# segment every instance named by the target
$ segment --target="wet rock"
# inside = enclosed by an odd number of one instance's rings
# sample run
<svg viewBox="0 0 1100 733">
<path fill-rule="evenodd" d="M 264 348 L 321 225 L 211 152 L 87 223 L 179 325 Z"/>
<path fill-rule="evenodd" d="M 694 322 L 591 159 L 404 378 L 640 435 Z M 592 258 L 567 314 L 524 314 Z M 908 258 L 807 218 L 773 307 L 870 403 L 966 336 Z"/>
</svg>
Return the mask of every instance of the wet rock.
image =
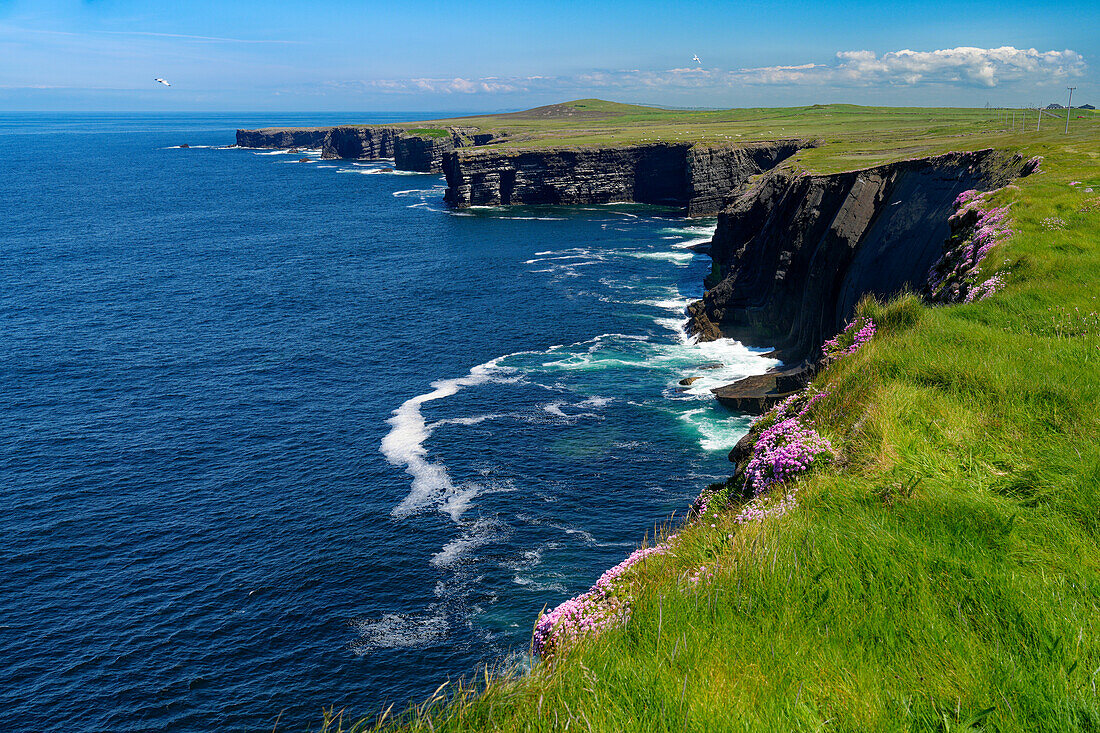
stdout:
<svg viewBox="0 0 1100 733">
<path fill-rule="evenodd" d="M 787 396 L 787 394 L 776 392 L 776 375 L 772 373 L 747 377 L 734 383 L 717 388 L 712 391 L 720 403 L 732 410 L 752 414 L 761 414 Z"/>
<path fill-rule="evenodd" d="M 746 459 L 751 455 L 752 449 L 755 443 L 755 437 L 750 433 L 742 437 L 729 453 L 729 458 L 730 462 L 737 464 Z"/>
<path fill-rule="evenodd" d="M 776 391 L 786 393 L 798 391 L 804 388 L 813 378 L 817 371 L 816 365 L 808 363 L 794 367 L 773 370 L 776 376 Z"/>
<path fill-rule="evenodd" d="M 690 377 L 679 380 L 679 385 L 684 386 L 689 386 L 702 377 L 696 376 L 694 377 Z"/>
</svg>

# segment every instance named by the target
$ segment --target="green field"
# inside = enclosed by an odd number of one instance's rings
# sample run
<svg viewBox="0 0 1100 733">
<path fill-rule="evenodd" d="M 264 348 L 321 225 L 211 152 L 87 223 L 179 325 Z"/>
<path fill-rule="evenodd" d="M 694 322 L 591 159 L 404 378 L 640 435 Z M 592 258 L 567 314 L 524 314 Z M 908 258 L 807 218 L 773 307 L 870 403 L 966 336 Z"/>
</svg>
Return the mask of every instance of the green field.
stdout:
<svg viewBox="0 0 1100 733">
<path fill-rule="evenodd" d="M 732 521 L 737 508 L 683 529 L 672 551 L 635 566 L 619 591 L 634 609 L 626 625 L 575 644 L 551 663 L 537 662 L 528 673 L 502 670 L 442 688 L 433 700 L 404 713 L 390 712 L 383 722 L 417 730 L 769 731 L 960 730 L 1033 731 L 1100 730 L 1100 221 L 1100 117 L 1084 111 L 1064 135 L 1064 120 L 1044 118 L 1042 131 L 1006 131 L 997 111 L 954 109 L 887 109 L 844 106 L 708 112 L 667 111 L 590 101 L 570 103 L 575 115 L 525 113 L 462 121 L 513 134 L 509 146 L 570 145 L 657 140 L 746 141 L 798 136 L 822 142 L 789 163 L 817 171 L 835 171 L 939 152 L 993 147 L 1045 157 L 1040 171 L 995 194 L 993 204 L 1007 205 L 1014 234 L 992 249 L 984 267 L 1008 272 L 1006 289 L 979 303 L 928 308 L 913 296 L 860 307 L 880 325 L 871 343 L 818 374 L 814 387 L 831 391 L 810 413 L 816 427 L 838 450 L 838 460 L 797 480 L 799 506 L 784 516 L 739 526 Z M 350 711 L 323 724 L 328 731 L 375 727 L 372 711 Z M 701 565 L 713 570 L 713 580 L 687 581 Z"/>
<path fill-rule="evenodd" d="M 669 110 L 588 99 L 508 114 L 469 117 L 408 124 L 418 133 L 434 126 L 468 126 L 508 134 L 507 140 L 489 147 L 493 149 L 528 149 L 631 144 L 653 142 L 690 142 L 730 144 L 793 138 L 817 141 L 821 147 L 801 153 L 798 159 L 811 171 L 831 172 L 954 150 L 970 150 L 988 147 L 1012 147 L 1040 140 L 1062 141 L 1066 110 L 1046 111 L 1040 123 L 1037 111 L 952 108 L 892 108 L 834 104 L 787 108 L 757 108 L 705 111 Z M 1074 109 L 1084 119 L 1071 119 L 1071 133 L 1083 141 L 1095 140 L 1100 113 Z"/>
</svg>

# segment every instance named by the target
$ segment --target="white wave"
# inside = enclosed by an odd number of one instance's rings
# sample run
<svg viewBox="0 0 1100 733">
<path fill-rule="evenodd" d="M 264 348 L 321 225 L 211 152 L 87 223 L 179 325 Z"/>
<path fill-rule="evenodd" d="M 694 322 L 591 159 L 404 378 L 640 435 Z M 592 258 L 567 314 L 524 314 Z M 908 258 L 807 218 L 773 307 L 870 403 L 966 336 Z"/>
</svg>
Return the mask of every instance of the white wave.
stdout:
<svg viewBox="0 0 1100 733">
<path fill-rule="evenodd" d="M 418 648 L 446 636 L 450 625 L 444 612 L 438 606 L 432 605 L 424 614 L 386 614 L 378 619 L 357 619 L 352 622 L 361 637 L 350 644 L 349 648 L 360 657 L 378 649 L 397 648 Z"/>
<path fill-rule="evenodd" d="M 446 425 L 451 425 L 472 426 L 488 420 L 497 419 L 506 416 L 502 413 L 492 413 L 483 415 L 469 417 L 451 418 L 447 418 L 439 420 L 427 425 L 429 433 L 438 427 Z"/>
<path fill-rule="evenodd" d="M 689 424 L 698 432 L 700 445 L 704 450 L 713 451 L 729 451 L 748 432 L 750 425 L 750 418 L 738 418 L 719 412 L 714 406 L 707 406 L 687 411 L 681 414 L 679 419 Z"/>
<path fill-rule="evenodd" d="M 660 234 L 671 234 L 683 236 L 693 236 L 712 235 L 716 229 L 717 225 L 717 219 L 711 218 L 712 219 L 699 220 L 697 223 L 666 227 L 659 230 Z"/>
<path fill-rule="evenodd" d="M 636 304 L 643 305 L 648 305 L 659 308 L 679 312 L 684 312 L 693 299 L 684 297 L 672 297 L 668 298 L 662 298 L 646 299 L 635 301 Z"/>
<path fill-rule="evenodd" d="M 578 406 L 583 407 L 597 407 L 595 408 L 603 407 L 609 404 L 613 401 L 613 398 L 608 397 L 592 396 L 578 403 Z"/>
<path fill-rule="evenodd" d="M 381 442 L 381 452 L 391 464 L 403 467 L 412 478 L 411 492 L 390 512 L 395 516 L 404 517 L 433 504 L 437 504 L 458 492 L 443 464 L 429 461 L 424 443 L 431 433 L 421 412 L 421 406 L 428 402 L 449 397 L 465 387 L 501 379 L 510 369 L 497 365 L 504 356 L 474 367 L 465 377 L 440 380 L 431 383 L 432 391 L 409 399 L 393 412 L 393 416 L 387 421 L 391 429 Z M 461 489 L 468 503 L 467 493 L 472 487 Z M 447 511 L 456 519 L 453 509 Z"/>
<path fill-rule="evenodd" d="M 704 244 L 708 244 L 712 241 L 712 237 L 707 237 L 703 238 L 698 238 L 671 245 L 677 249 L 690 249 Z"/>
<path fill-rule="evenodd" d="M 688 262 L 696 255 L 692 252 L 666 251 L 655 251 L 651 252 L 624 252 L 623 254 L 641 259 L 662 260 L 683 264 Z"/>
<path fill-rule="evenodd" d="M 672 349 L 678 351 L 693 362 L 691 366 L 678 373 L 679 378 L 695 377 L 691 385 L 676 390 L 676 396 L 713 401 L 712 390 L 746 377 L 764 373 L 769 369 L 780 364 L 779 360 L 761 355 L 768 350 L 751 348 L 733 339 L 720 339 L 710 342 L 696 343 L 690 340 Z"/>
<path fill-rule="evenodd" d="M 431 194 L 436 194 L 444 190 L 442 187 L 434 187 L 430 189 L 412 189 L 396 191 L 391 194 L 395 197 L 401 197 L 410 195 Z"/>
<path fill-rule="evenodd" d="M 562 412 L 561 407 L 566 403 L 562 402 L 556 402 L 541 406 L 543 410 L 549 413 L 564 418 L 572 417 Z"/>
<path fill-rule="evenodd" d="M 431 564 L 436 567 L 450 567 L 464 558 L 470 551 L 500 539 L 502 532 L 500 523 L 486 518 L 482 518 L 469 525 L 461 535 L 447 543 L 441 550 L 432 557 Z"/>
</svg>

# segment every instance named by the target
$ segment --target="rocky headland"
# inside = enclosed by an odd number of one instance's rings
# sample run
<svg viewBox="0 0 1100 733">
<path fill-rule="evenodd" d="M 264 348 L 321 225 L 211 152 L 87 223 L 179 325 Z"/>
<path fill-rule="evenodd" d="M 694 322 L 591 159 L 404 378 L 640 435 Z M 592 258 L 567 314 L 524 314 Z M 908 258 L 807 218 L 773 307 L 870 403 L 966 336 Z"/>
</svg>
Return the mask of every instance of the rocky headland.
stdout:
<svg viewBox="0 0 1100 733">
<path fill-rule="evenodd" d="M 713 390 L 720 402 L 737 411 L 760 414 L 809 382 L 820 366 L 820 344 L 843 329 L 860 299 L 869 294 L 881 299 L 907 290 L 918 293 L 925 285 L 931 267 L 942 256 L 951 233 L 949 221 L 958 195 L 967 190 L 989 191 L 1033 170 L 1033 161 L 989 149 L 916 159 L 830 175 L 815 175 L 780 169 L 764 176 L 740 192 L 730 207 L 720 213 L 709 251 L 714 264 L 703 298 L 689 305 L 689 332 L 704 341 L 727 337 L 775 346 L 784 367 Z"/>
<path fill-rule="evenodd" d="M 773 346 L 784 367 L 715 390 L 716 398 L 735 411 L 760 413 L 802 387 L 818 369 L 818 345 L 841 330 L 861 298 L 869 294 L 882 298 L 905 290 L 920 291 L 931 267 L 943 253 L 955 199 L 963 190 L 990 190 L 1030 171 L 1024 159 L 988 149 L 923 157 L 831 174 L 810 174 L 789 162 L 801 150 L 816 146 L 811 140 L 791 139 L 746 143 L 662 142 L 555 147 L 500 145 L 515 140 L 507 134 L 463 125 L 423 128 L 370 125 L 288 129 L 237 130 L 238 146 L 276 148 L 319 147 L 325 159 L 393 160 L 396 170 L 444 173 L 447 183 L 445 199 L 451 207 L 531 205 L 575 205 L 629 202 L 679 207 L 687 216 L 718 216 L 716 233 L 706 250 L 714 261 L 703 298 L 688 306 L 689 332 L 703 341 L 726 337 Z"/>
</svg>

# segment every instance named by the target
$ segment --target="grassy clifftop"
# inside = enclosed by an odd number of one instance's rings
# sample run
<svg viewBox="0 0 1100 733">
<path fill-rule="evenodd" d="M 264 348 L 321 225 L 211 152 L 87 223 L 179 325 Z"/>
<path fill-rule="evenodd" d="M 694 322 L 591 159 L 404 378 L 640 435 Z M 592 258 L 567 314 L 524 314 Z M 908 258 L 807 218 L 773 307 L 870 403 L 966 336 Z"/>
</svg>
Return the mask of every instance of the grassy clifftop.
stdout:
<svg viewBox="0 0 1100 733">
<path fill-rule="evenodd" d="M 882 156 L 913 157 L 913 146 L 1001 147 L 1044 157 L 1040 172 L 994 194 L 989 205 L 1006 206 L 1013 233 L 989 251 L 983 273 L 1004 272 L 1005 289 L 980 302 L 930 308 L 911 294 L 885 304 L 866 300 L 859 311 L 879 325 L 869 343 L 820 372 L 810 389 L 828 393 L 807 412 L 813 427 L 835 447 L 838 458 L 789 482 L 798 503 L 786 513 L 747 523 L 737 521 L 740 504 L 684 527 L 666 552 L 649 556 L 624 574 L 615 592 L 631 610 L 626 624 L 582 639 L 520 677 L 503 674 L 440 690 L 436 699 L 382 724 L 417 730 L 995 730 L 1094 730 L 1100 728 L 1100 318 L 1100 129 L 1091 119 L 1072 132 L 992 133 L 986 110 L 894 110 L 855 132 L 847 127 L 878 113 L 833 106 L 774 115 L 770 125 L 783 135 L 809 135 L 833 141 L 795 164 L 837 168 Z M 699 114 L 699 125 L 762 135 L 763 122 L 747 110 Z M 627 109 L 617 116 L 660 121 L 664 111 Z M 951 114 L 941 131 L 921 137 L 916 128 Z M 909 134 L 892 138 L 889 119 L 912 121 Z M 347 722 L 335 719 L 325 729 L 348 730 Z M 949 136 L 970 124 L 974 132 Z"/>
<path fill-rule="evenodd" d="M 508 133 L 508 138 L 490 147 L 504 149 L 536 149 L 540 147 L 613 145 L 664 141 L 668 142 L 735 143 L 794 138 L 813 139 L 823 143 L 817 150 L 804 152 L 800 158 L 808 168 L 818 172 L 831 172 L 950 151 L 1017 145 L 1033 141 L 1038 123 L 1040 136 L 1063 131 L 1065 111 L 1054 111 L 1062 120 L 1044 114 L 1041 124 L 1035 112 L 1010 111 L 957 108 L 912 108 L 872 107 L 838 104 L 785 108 L 754 108 L 702 111 L 664 109 L 586 99 L 514 113 L 434 121 L 438 125 L 471 126 Z M 1072 120 L 1074 131 L 1092 129 L 1093 139 L 1100 116 L 1094 112 L 1074 110 L 1084 118 Z"/>
</svg>

